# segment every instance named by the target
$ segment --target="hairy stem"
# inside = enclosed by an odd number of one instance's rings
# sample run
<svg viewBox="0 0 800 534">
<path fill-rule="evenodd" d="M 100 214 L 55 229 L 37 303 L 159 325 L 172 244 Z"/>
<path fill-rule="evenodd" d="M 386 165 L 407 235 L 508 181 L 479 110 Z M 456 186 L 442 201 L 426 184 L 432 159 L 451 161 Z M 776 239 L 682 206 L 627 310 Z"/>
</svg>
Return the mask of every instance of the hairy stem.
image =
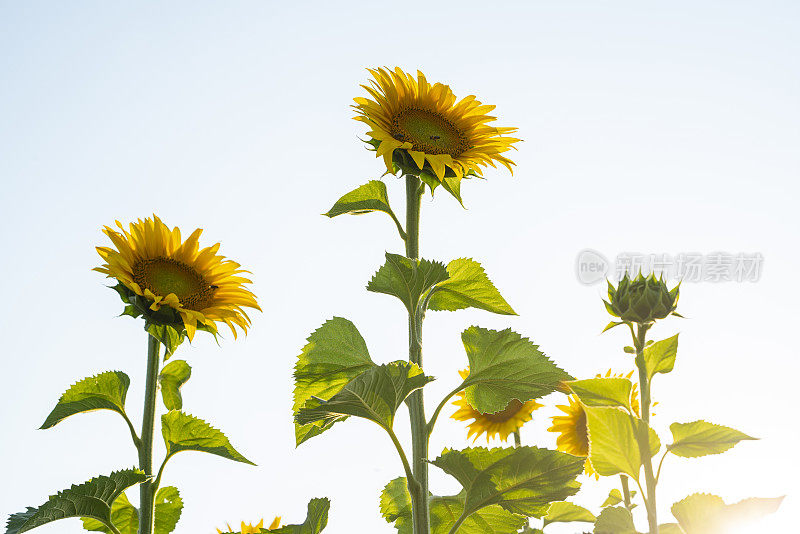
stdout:
<svg viewBox="0 0 800 534">
<path fill-rule="evenodd" d="M 428 493 L 428 426 L 425 414 L 422 388 L 411 393 L 406 402 L 409 408 L 412 440 L 412 468 L 415 481 L 416 479 L 415 491 L 411 491 L 414 534 L 429 534 L 430 528 Z M 421 181 L 415 176 L 406 175 L 406 257 L 414 259 L 419 258 L 419 237 L 421 197 L 423 191 Z M 424 307 L 409 314 L 408 328 L 409 334 L 409 361 L 422 368 L 422 348 L 421 341 Z"/>
<path fill-rule="evenodd" d="M 139 534 L 153 534 L 154 526 L 154 505 L 156 488 L 156 481 L 153 480 L 152 457 L 156 402 L 157 384 L 160 363 L 159 342 L 156 338 L 148 334 L 148 356 L 143 417 L 142 422 L 141 441 L 139 449 L 139 467 L 150 479 L 140 485 L 140 501 Z"/>
<path fill-rule="evenodd" d="M 645 484 L 647 491 L 644 497 L 648 519 L 649 534 L 658 534 L 658 529 L 656 505 L 656 484 L 650 451 L 649 434 L 649 424 L 651 405 L 650 383 L 644 358 L 644 350 L 646 343 L 646 334 L 650 324 L 638 324 L 634 342 L 636 354 L 636 364 L 638 369 L 639 383 L 641 394 L 641 419 L 637 431 L 637 436 L 645 477 Z"/>
</svg>

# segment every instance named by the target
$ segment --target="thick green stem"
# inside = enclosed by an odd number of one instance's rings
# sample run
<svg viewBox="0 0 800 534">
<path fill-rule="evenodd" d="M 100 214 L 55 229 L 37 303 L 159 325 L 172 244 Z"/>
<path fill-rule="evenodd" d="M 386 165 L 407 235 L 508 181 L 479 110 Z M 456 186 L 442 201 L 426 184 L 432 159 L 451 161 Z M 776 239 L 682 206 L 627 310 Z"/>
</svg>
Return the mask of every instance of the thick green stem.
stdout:
<svg viewBox="0 0 800 534">
<path fill-rule="evenodd" d="M 629 486 L 629 478 L 625 475 L 621 474 L 620 477 L 622 489 L 623 500 L 625 507 L 629 510 L 631 510 L 631 496 Z"/>
<path fill-rule="evenodd" d="M 407 401 L 410 416 L 412 443 L 412 468 L 414 477 L 417 483 L 411 494 L 412 502 L 413 530 L 414 534 L 429 534 L 430 528 L 428 493 L 428 431 L 422 389 L 418 389 L 410 395 Z M 406 257 L 414 259 L 419 258 L 419 235 L 422 183 L 416 176 L 406 176 L 407 201 L 406 206 Z M 422 348 L 421 341 L 424 307 L 409 314 L 408 328 L 409 332 L 409 360 L 422 368 Z"/>
<path fill-rule="evenodd" d="M 139 450 L 139 467 L 151 479 L 140 485 L 140 501 L 139 534 L 153 534 L 154 524 L 154 505 L 156 488 L 156 481 L 152 479 L 153 474 L 152 464 L 153 440 L 156 404 L 157 384 L 160 362 L 159 352 L 160 348 L 159 341 L 148 333 L 148 356 L 143 417 L 142 422 L 141 440 Z"/>
<path fill-rule="evenodd" d="M 657 512 L 656 505 L 656 484 L 650 451 L 649 434 L 649 424 L 651 405 L 650 383 L 644 358 L 644 350 L 646 342 L 646 334 L 650 324 L 639 324 L 634 339 L 636 354 L 636 364 L 638 369 L 639 383 L 641 394 L 641 423 L 638 429 L 637 436 L 645 477 L 646 494 L 644 497 L 648 519 L 649 534 L 658 534 Z"/>
</svg>

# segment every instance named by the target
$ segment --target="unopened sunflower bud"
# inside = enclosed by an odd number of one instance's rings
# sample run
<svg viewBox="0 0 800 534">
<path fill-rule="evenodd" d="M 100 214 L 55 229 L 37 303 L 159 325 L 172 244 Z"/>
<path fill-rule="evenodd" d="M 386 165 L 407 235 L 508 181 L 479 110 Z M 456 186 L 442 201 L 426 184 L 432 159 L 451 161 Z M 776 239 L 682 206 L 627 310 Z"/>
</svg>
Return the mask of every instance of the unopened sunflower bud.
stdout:
<svg viewBox="0 0 800 534">
<path fill-rule="evenodd" d="M 670 291 L 662 278 L 656 278 L 654 274 L 645 277 L 640 273 L 636 278 L 632 279 L 626 274 L 615 288 L 609 281 L 608 288 L 609 301 L 604 301 L 607 310 L 611 315 L 618 318 L 624 323 L 651 323 L 656 320 L 665 318 L 670 315 L 681 316 L 675 312 L 679 296 L 679 284 Z"/>
</svg>

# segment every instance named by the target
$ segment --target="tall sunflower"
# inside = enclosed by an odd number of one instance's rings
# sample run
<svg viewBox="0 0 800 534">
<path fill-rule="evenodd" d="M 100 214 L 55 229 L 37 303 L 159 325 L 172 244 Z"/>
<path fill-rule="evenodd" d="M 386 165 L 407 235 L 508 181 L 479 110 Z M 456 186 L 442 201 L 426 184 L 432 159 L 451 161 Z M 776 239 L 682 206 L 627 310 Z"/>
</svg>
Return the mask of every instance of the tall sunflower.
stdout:
<svg viewBox="0 0 800 534">
<path fill-rule="evenodd" d="M 236 337 L 235 325 L 246 332 L 251 320 L 242 308 L 247 307 L 260 310 L 254 295 L 245 286 L 250 280 L 241 276 L 244 272 L 237 263 L 217 254 L 220 244 L 200 249 L 198 240 L 203 230 L 197 229 L 183 242 L 179 228 L 170 229 L 156 215 L 130 223 L 128 230 L 117 220 L 118 231 L 107 226 L 103 230 L 115 247 L 95 247 L 106 264 L 93 269 L 119 281 L 116 288 L 125 302 L 136 309 L 125 313 L 145 316 L 151 321 L 182 325 L 191 341 L 198 327 L 217 333 L 216 322 L 225 322 Z"/>
<path fill-rule="evenodd" d="M 585 473 L 599 479 L 599 475 L 594 470 L 588 458 L 589 454 L 589 440 L 586 413 L 581 403 L 575 395 L 568 395 L 568 405 L 557 405 L 558 409 L 566 414 L 552 417 L 553 424 L 547 431 L 558 433 L 557 441 L 557 450 L 573 455 L 587 458 L 585 465 Z M 636 384 L 633 384 L 631 392 L 631 405 L 635 413 L 639 414 L 639 402 Z M 597 374 L 596 378 L 631 378 L 632 372 L 628 374 L 613 374 L 610 369 L 605 375 Z"/>
<path fill-rule="evenodd" d="M 452 403 L 459 408 L 450 418 L 463 422 L 472 421 L 468 426 L 468 439 L 474 435 L 473 442 L 485 433 L 487 442 L 496 435 L 501 441 L 506 441 L 510 435 L 521 428 L 524 424 L 532 419 L 532 412 L 542 406 L 534 400 L 530 400 L 524 403 L 516 399 L 512 400 L 503 410 L 493 413 L 482 413 L 471 406 L 466 399 L 466 394 L 463 390 L 457 394 L 457 399 Z M 469 374 L 469 370 L 458 371 L 462 378 L 466 378 Z"/>
<path fill-rule="evenodd" d="M 518 130 L 513 127 L 495 127 L 487 125 L 496 117 L 486 115 L 496 107 L 483 104 L 472 94 L 458 101 L 449 86 L 440 83 L 430 84 L 419 70 L 416 77 L 397 68 L 393 70 L 379 68 L 369 70 L 373 77 L 369 85 L 362 85 L 372 98 L 355 97 L 356 120 L 362 121 L 370 127 L 368 134 L 377 150 L 377 156 L 383 156 L 388 172 L 395 173 L 393 162 L 404 161 L 416 165 L 416 176 L 428 169 L 442 183 L 446 175 L 460 179 L 469 174 L 481 176 L 481 167 L 500 163 L 513 172 L 514 162 L 503 155 L 520 139 L 509 136 Z"/>
<path fill-rule="evenodd" d="M 240 534 L 260 534 L 262 531 L 264 522 L 263 519 L 256 525 L 248 524 L 241 522 Z M 280 528 L 280 523 L 281 517 L 276 517 L 270 525 L 264 530 L 271 531 Z M 222 534 L 225 532 L 231 533 L 235 531 L 227 524 L 228 531 L 222 531 L 217 529 L 218 534 Z"/>
</svg>

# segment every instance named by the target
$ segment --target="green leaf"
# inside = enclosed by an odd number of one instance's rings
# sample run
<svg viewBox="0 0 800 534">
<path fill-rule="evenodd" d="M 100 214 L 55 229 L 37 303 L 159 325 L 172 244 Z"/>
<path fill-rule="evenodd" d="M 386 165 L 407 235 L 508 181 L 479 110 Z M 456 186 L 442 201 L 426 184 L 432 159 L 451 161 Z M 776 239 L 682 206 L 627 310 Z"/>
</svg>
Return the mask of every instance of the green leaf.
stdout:
<svg viewBox="0 0 800 534">
<path fill-rule="evenodd" d="M 567 383 L 570 388 L 579 398 L 584 405 L 589 406 L 622 407 L 631 410 L 631 397 L 632 385 L 631 381 L 625 378 L 595 378 L 593 379 L 571 381 Z"/>
<path fill-rule="evenodd" d="M 545 526 L 551 523 L 562 522 L 586 522 L 593 523 L 597 518 L 587 509 L 570 502 L 562 501 L 560 502 L 553 502 L 550 506 L 547 513 L 543 519 Z"/>
<path fill-rule="evenodd" d="M 462 332 L 462 339 L 469 361 L 470 373 L 461 386 L 466 389 L 466 398 L 471 406 L 483 413 L 494 413 L 505 409 L 514 398 L 523 402 L 553 393 L 562 381 L 573 379 L 570 375 L 558 367 L 540 351 L 538 346 L 509 329 L 501 331 L 490 330 L 473 326 Z"/>
<path fill-rule="evenodd" d="M 289 525 L 269 531 L 278 534 L 319 534 L 327 526 L 330 503 L 329 499 L 325 498 L 315 498 L 309 502 L 306 520 L 301 524 Z"/>
<path fill-rule="evenodd" d="M 420 299 L 437 284 L 448 279 L 448 272 L 442 263 L 420 259 L 410 259 L 400 255 L 386 253 L 386 262 L 376 273 L 367 285 L 367 290 L 378 293 L 393 295 L 401 300 L 410 314 L 416 314 Z"/>
<path fill-rule="evenodd" d="M 24 512 L 11 515 L 8 520 L 6 534 L 18 534 L 57 520 L 74 517 L 86 517 L 95 519 L 107 525 L 111 522 L 111 506 L 120 494 L 129 487 L 149 479 L 144 473 L 136 469 L 130 469 L 115 472 L 108 476 L 98 476 L 80 485 L 74 485 L 70 488 L 50 497 L 47 502 L 37 508 L 29 508 Z"/>
<path fill-rule="evenodd" d="M 316 406 L 309 404 L 297 413 L 296 422 L 302 425 L 322 421 L 335 421 L 347 416 L 358 416 L 372 421 L 387 429 L 392 428 L 396 411 L 410 393 L 424 386 L 433 379 L 424 375 L 419 367 L 412 363 L 402 361 L 372 367 L 348 383 L 342 390 L 327 401 L 316 398 Z"/>
<path fill-rule="evenodd" d="M 180 410 L 183 405 L 180 389 L 189 379 L 191 375 L 191 368 L 188 363 L 182 360 L 175 360 L 164 366 L 159 376 L 159 382 L 165 407 L 169 410 Z"/>
<path fill-rule="evenodd" d="M 155 514 L 154 518 L 155 526 L 155 534 L 169 534 L 174 531 L 179 520 L 183 509 L 183 501 L 176 487 L 168 486 L 158 489 L 155 499 Z"/>
<path fill-rule="evenodd" d="M 629 475 L 638 481 L 641 464 L 640 450 L 635 431 L 637 425 L 645 423 L 618 408 L 594 407 L 583 406 L 587 416 L 587 424 L 589 436 L 589 456 L 592 466 L 597 473 L 604 476 L 611 476 L 622 472 Z M 660 441 L 655 431 L 649 428 L 651 452 L 652 457 L 660 448 Z"/>
<path fill-rule="evenodd" d="M 595 524 L 594 534 L 637 534 L 635 528 L 631 512 L 623 507 L 607 507 L 602 511 Z"/>
<path fill-rule="evenodd" d="M 344 386 L 357 376 L 375 365 L 369 355 L 365 342 L 352 322 L 335 316 L 309 336 L 308 341 L 298 358 L 294 372 L 295 383 L 293 413 L 297 413 L 314 397 L 327 400 L 341 391 Z M 332 423 L 326 424 L 322 422 L 308 425 L 295 425 L 296 445 L 324 432 Z"/>
<path fill-rule="evenodd" d="M 147 332 L 164 346 L 166 350 L 164 357 L 165 361 L 173 354 L 184 340 L 186 336 L 183 327 L 179 331 L 174 325 L 156 323 L 152 322 L 147 322 L 145 327 Z M 201 329 L 199 325 L 197 329 Z"/>
<path fill-rule="evenodd" d="M 689 423 L 673 423 L 670 427 L 673 437 L 673 443 L 666 448 L 677 456 L 690 458 L 701 457 L 706 455 L 722 453 L 730 449 L 743 440 L 753 440 L 757 439 L 729 427 L 714 424 L 701 420 Z"/>
<path fill-rule="evenodd" d="M 324 216 L 331 218 L 344 214 L 353 214 L 355 215 L 378 211 L 386 213 L 395 219 L 395 216 L 390 206 L 386 186 L 382 181 L 376 180 L 372 180 L 341 197 Z"/>
<path fill-rule="evenodd" d="M 577 492 L 580 486 L 575 479 L 584 469 L 584 459 L 556 451 L 525 446 L 516 448 L 470 448 L 460 451 L 447 449 L 432 463 L 457 479 L 466 492 L 463 516 L 467 516 L 487 506 L 498 505 L 509 512 L 526 516 L 543 517 L 547 512 L 551 502 L 563 500 Z"/>
<path fill-rule="evenodd" d="M 138 517 L 138 509 L 130 503 L 124 491 L 113 503 L 111 507 L 111 521 L 121 534 L 137 534 L 139 522 Z M 82 517 L 83 528 L 88 531 L 97 531 L 111 534 L 112 532 L 104 523 L 96 519 Z"/>
<path fill-rule="evenodd" d="M 125 416 L 124 406 L 127 392 L 130 382 L 129 378 L 125 373 L 118 371 L 109 371 L 81 380 L 70 387 L 60 398 L 58 403 L 46 419 L 40 428 L 45 429 L 50 428 L 70 416 L 78 413 L 102 409 L 112 410 Z"/>
<path fill-rule="evenodd" d="M 527 522 L 524 517 L 507 511 L 496 504 L 481 509 L 468 517 L 457 530 L 456 534 L 514 534 Z M 380 504 L 382 515 L 389 523 L 393 523 L 399 534 L 413 534 L 411 498 L 407 488 L 406 479 L 402 477 L 389 482 L 382 492 Z M 466 493 L 462 492 L 454 496 L 430 496 L 430 534 L 449 534 L 451 528 L 463 512 Z"/>
<path fill-rule="evenodd" d="M 176 410 L 173 410 L 162 416 L 162 432 L 169 457 L 183 451 L 193 451 L 206 452 L 239 462 L 255 465 L 233 448 L 228 439 L 222 432 L 214 428 L 203 420 Z"/>
<path fill-rule="evenodd" d="M 726 505 L 721 497 L 708 494 L 693 494 L 674 504 L 671 510 L 685 534 L 726 534 L 728 530 L 733 527 L 741 528 L 742 524 L 775 512 L 781 504 L 783 497 L 775 498 L 751 498 L 732 505 Z"/>
<path fill-rule="evenodd" d="M 608 498 L 602 503 L 601 508 L 609 506 L 614 506 L 618 504 L 623 502 L 623 497 L 619 489 L 612 489 L 609 493 Z M 635 497 L 637 492 L 635 490 L 631 490 L 630 493 L 631 498 Z M 637 505 L 632 505 L 633 508 Z"/>
<path fill-rule="evenodd" d="M 438 284 L 430 299 L 429 309 L 434 310 L 453 311 L 473 307 L 499 314 L 510 315 L 516 315 L 516 313 L 504 299 L 489 279 L 481 265 L 472 259 L 468 258 L 460 258 L 449 262 L 446 268 L 449 279 Z"/>
<path fill-rule="evenodd" d="M 678 334 L 669 338 L 656 342 L 646 347 L 643 352 L 645 364 L 649 380 L 657 373 L 668 373 L 672 371 L 674 367 L 678 345 Z"/>
</svg>

